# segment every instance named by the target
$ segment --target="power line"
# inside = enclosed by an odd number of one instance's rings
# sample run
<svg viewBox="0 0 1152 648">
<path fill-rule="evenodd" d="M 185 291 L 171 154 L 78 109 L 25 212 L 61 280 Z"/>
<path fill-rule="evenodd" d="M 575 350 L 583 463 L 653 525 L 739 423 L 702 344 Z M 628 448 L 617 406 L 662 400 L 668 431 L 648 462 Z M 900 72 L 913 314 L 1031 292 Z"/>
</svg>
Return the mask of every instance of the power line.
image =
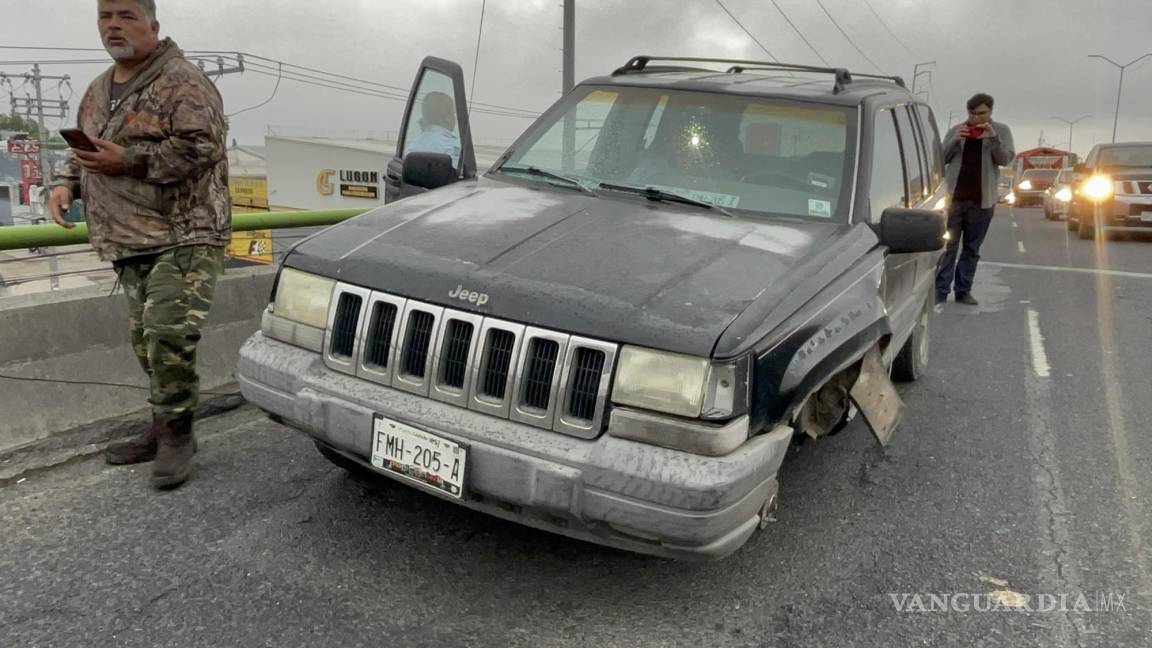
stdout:
<svg viewBox="0 0 1152 648">
<path fill-rule="evenodd" d="M 723 3 L 722 0 L 715 0 L 720 7 L 744 32 L 751 39 L 770 57 L 772 61 L 778 61 L 779 59 L 758 40 L 743 24 Z"/>
<path fill-rule="evenodd" d="M 813 45 L 806 37 L 800 29 L 793 23 L 789 17 L 778 4 L 777 0 L 771 0 L 773 5 L 785 20 L 803 41 L 816 55 L 825 65 L 831 65 L 824 57 Z"/>
<path fill-rule="evenodd" d="M 825 6 L 822 0 L 816 0 L 817 5 L 822 9 L 825 14 L 837 29 L 859 54 L 877 70 L 883 73 L 883 70 L 870 58 L 862 50 L 851 38 L 835 19 Z"/>
<path fill-rule="evenodd" d="M 908 54 L 918 58 L 918 57 L 899 37 L 890 27 L 886 22 L 874 8 L 868 0 L 864 0 L 864 3 L 884 28 Z"/>
<path fill-rule="evenodd" d="M 236 60 L 242 56 L 246 65 L 258 65 L 251 60 L 262 61 L 272 64 L 266 68 L 273 71 L 281 66 L 286 69 L 285 80 L 293 80 L 289 73 L 307 77 L 311 76 L 294 70 L 324 75 L 317 80 L 326 81 L 337 79 L 375 88 L 382 92 L 390 90 L 400 93 L 399 97 L 406 101 L 410 88 L 350 76 L 325 70 L 300 65 L 247 52 L 216 50 L 187 50 L 186 55 L 191 60 L 207 60 L 214 62 L 209 56 L 223 56 L 231 60 Z M 38 50 L 84 52 L 105 52 L 100 48 L 81 48 L 14 46 L 2 45 L 0 49 L 17 50 Z M 539 111 L 474 101 L 473 105 L 509 113 L 524 113 L 524 117 L 530 116 L 534 118 L 539 115 Z M 87 59 L 65 60 L 51 61 L 51 63 L 66 64 L 110 64 L 109 59 Z M 35 63 L 36 61 L 12 62 L 13 65 Z"/>
<path fill-rule="evenodd" d="M 479 58 L 483 28 L 486 9 L 486 0 L 482 0 L 482 8 L 479 25 L 474 61 L 474 65 L 472 82 L 468 97 L 469 101 L 468 106 L 469 113 L 472 111 L 473 100 L 475 93 L 475 87 L 477 75 Z"/>
<path fill-rule="evenodd" d="M 274 99 L 277 93 L 283 78 L 283 71 L 282 65 L 278 71 L 275 85 L 270 96 L 264 101 L 251 107 L 245 108 L 227 115 L 227 117 L 233 117 L 242 113 L 257 109 L 266 105 Z"/>
</svg>

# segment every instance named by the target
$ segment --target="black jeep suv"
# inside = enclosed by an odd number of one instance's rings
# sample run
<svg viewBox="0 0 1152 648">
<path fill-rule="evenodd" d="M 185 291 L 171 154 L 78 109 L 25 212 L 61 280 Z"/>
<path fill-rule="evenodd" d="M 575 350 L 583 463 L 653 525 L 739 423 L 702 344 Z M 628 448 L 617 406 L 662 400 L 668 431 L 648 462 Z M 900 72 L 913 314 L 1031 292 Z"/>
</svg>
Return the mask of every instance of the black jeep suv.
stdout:
<svg viewBox="0 0 1152 648">
<path fill-rule="evenodd" d="M 347 468 L 383 474 L 454 502 L 542 529 L 641 552 L 677 557 L 716 558 L 733 552 L 773 515 L 779 468 L 794 434 L 818 437 L 838 431 L 858 412 L 881 443 L 887 442 L 904 409 L 889 378 L 914 380 L 927 365 L 933 275 L 944 235 L 946 202 L 938 131 L 930 108 L 912 97 L 900 79 L 788 64 L 640 56 L 609 75 L 584 81 L 541 116 L 485 174 L 477 175 L 460 66 L 426 58 L 416 79 L 396 156 L 385 173 L 390 204 L 309 237 L 287 254 L 261 328 L 242 349 L 238 373 L 244 396 L 280 420 L 311 435 L 326 457 Z"/>
</svg>

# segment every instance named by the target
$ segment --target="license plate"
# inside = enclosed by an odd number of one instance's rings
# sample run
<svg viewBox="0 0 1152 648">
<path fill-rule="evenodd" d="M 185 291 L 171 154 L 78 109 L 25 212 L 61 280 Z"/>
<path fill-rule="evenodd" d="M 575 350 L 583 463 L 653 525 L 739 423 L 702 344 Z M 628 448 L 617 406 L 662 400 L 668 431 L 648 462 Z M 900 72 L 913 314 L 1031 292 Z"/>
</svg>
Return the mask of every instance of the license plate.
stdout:
<svg viewBox="0 0 1152 648">
<path fill-rule="evenodd" d="M 404 479 L 457 498 L 463 496 L 467 449 L 457 443 L 378 415 L 374 418 L 371 462 L 374 467 L 397 475 Z"/>
</svg>

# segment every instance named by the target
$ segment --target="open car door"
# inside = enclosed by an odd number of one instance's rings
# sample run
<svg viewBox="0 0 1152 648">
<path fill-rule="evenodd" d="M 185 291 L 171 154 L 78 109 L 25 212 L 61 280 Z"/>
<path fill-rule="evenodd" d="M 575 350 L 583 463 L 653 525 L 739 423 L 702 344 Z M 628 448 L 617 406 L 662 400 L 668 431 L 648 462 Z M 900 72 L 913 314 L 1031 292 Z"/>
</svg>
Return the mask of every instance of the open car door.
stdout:
<svg viewBox="0 0 1152 648">
<path fill-rule="evenodd" d="M 401 127 L 396 154 L 389 162 L 385 179 L 385 202 L 390 202 L 419 193 L 440 184 L 476 176 L 476 163 L 468 116 L 462 68 L 454 62 L 434 57 L 426 57 L 421 64 L 411 91 Z M 435 177 L 439 181 L 427 182 L 428 177 Z M 409 162 L 407 174 L 404 167 L 406 158 Z M 446 163 L 450 160 L 450 174 Z M 420 154 L 410 159 L 412 153 Z"/>
</svg>

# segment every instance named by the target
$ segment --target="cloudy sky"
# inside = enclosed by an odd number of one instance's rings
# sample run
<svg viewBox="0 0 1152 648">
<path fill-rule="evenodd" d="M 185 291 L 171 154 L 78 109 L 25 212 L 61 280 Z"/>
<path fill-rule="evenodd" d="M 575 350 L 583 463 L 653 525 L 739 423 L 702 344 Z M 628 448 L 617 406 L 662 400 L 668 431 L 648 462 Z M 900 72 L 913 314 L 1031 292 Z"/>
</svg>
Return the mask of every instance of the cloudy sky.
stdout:
<svg viewBox="0 0 1152 648">
<path fill-rule="evenodd" d="M 1119 70 L 1087 55 L 1100 53 L 1124 64 L 1152 49 L 1152 0 L 822 0 L 823 5 L 863 52 L 862 56 L 840 33 L 815 0 L 775 0 L 777 4 L 827 61 L 859 71 L 875 71 L 869 58 L 885 72 L 910 77 L 915 62 L 932 60 L 931 98 L 942 126 L 976 90 L 996 96 L 996 118 L 1014 128 L 1018 150 L 1036 145 L 1042 135 L 1048 145 L 1067 145 L 1068 127 L 1051 117 L 1071 119 L 1093 114 L 1075 127 L 1073 147 L 1080 153 L 1111 136 Z M 173 37 L 184 49 L 241 51 L 333 73 L 400 87 L 409 86 L 422 56 L 432 54 L 460 62 L 471 84 L 482 0 L 157 0 L 162 33 Z M 768 0 L 577 0 L 576 79 L 605 74 L 639 52 L 763 59 L 767 55 L 724 10 L 725 6 L 765 47 L 782 60 L 819 64 L 819 59 Z M 539 111 L 559 97 L 561 80 L 561 0 L 487 0 L 475 86 L 474 101 Z M 280 133 L 382 136 L 397 129 L 403 105 L 398 101 L 284 81 L 269 104 L 233 117 L 231 135 L 243 143 L 261 143 L 268 128 Z M 94 0 L 0 0 L 0 46 L 99 47 Z M 1151 56 L 1126 71 L 1118 139 L 1152 139 L 1152 60 Z M 251 73 L 227 76 L 219 82 L 229 113 L 262 103 L 271 96 L 276 78 Z M 99 52 L 0 49 L 0 71 L 19 74 L 29 68 L 20 61 L 100 58 Z M 530 121 L 514 117 L 475 115 L 473 128 L 479 143 L 507 143 Z M 51 74 L 71 74 L 76 91 L 73 107 L 101 64 L 71 63 L 46 66 Z M 8 106 L 8 87 L 0 87 L 0 110 Z M 57 88 L 49 83 L 48 97 L 56 97 Z"/>
</svg>

